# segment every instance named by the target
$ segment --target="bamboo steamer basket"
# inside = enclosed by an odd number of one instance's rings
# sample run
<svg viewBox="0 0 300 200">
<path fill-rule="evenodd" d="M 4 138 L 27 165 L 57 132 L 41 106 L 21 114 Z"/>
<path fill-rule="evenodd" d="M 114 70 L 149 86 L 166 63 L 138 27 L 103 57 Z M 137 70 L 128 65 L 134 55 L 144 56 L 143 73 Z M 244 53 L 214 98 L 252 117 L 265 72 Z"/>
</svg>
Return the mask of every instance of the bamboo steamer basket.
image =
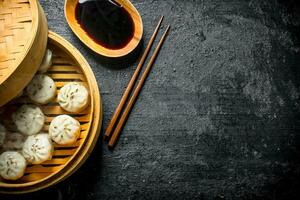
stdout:
<svg viewBox="0 0 300 200">
<path fill-rule="evenodd" d="M 38 1 L 36 0 L 1 0 L 0 3 L 0 98 L 0 107 L 2 106 L 18 95 L 30 81 L 41 63 L 46 49 L 48 28 L 47 25 L 47 21 L 44 13 Z"/>
<path fill-rule="evenodd" d="M 75 144 L 71 145 L 54 145 L 54 153 L 52 159 L 39 165 L 31 165 L 26 167 L 25 176 L 16 181 L 7 181 L 3 179 L 0 179 L 0 193 L 7 193 L 16 194 L 32 192 L 51 186 L 65 179 L 77 170 L 84 162 L 87 159 L 94 147 L 98 138 L 102 122 L 102 103 L 96 79 L 89 65 L 78 50 L 77 50 L 68 42 L 58 35 L 52 32 L 49 32 L 48 46 L 53 52 L 54 56 L 52 65 L 47 73 L 51 77 L 53 78 L 58 89 L 58 91 L 65 84 L 69 82 L 79 82 L 88 88 L 90 95 L 90 106 L 81 112 L 74 114 L 69 113 L 60 108 L 57 100 L 55 100 L 46 105 L 40 106 L 46 117 L 46 121 L 43 128 L 45 132 L 48 130 L 49 124 L 54 117 L 61 114 L 67 114 L 75 118 L 80 122 L 82 130 L 79 138 Z M 14 109 L 21 104 L 26 103 L 30 103 L 30 101 L 25 95 L 5 106 L 6 110 Z"/>
</svg>

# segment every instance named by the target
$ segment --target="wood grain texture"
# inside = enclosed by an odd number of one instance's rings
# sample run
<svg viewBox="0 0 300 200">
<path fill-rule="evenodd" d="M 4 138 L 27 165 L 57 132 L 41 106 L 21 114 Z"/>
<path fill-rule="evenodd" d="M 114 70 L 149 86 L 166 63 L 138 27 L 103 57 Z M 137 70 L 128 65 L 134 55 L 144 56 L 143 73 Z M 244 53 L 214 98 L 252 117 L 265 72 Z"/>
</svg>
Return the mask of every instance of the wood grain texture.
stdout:
<svg viewBox="0 0 300 200">
<path fill-rule="evenodd" d="M 95 52 L 103 56 L 116 58 L 117 57 L 122 57 L 127 55 L 131 53 L 138 45 L 142 38 L 143 34 L 143 24 L 142 19 L 139 13 L 133 5 L 129 0 L 116 0 L 116 2 L 123 6 L 125 10 L 129 13 L 133 20 L 134 26 L 134 33 L 133 37 L 126 46 L 120 49 L 109 49 L 97 43 L 85 33 L 85 31 L 81 28 L 76 19 L 75 14 L 75 10 L 78 0 L 65 0 L 65 16 L 68 23 L 70 27 L 73 31 L 76 36 L 89 48 Z"/>
</svg>

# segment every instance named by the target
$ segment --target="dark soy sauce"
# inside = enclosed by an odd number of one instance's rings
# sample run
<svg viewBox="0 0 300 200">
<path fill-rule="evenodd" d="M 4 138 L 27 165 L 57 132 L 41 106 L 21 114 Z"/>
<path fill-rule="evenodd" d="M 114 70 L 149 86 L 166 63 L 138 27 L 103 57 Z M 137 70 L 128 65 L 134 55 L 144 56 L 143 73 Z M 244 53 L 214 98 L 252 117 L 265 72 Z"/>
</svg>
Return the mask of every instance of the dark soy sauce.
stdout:
<svg viewBox="0 0 300 200">
<path fill-rule="evenodd" d="M 134 33 L 134 25 L 133 20 L 128 12 L 122 7 L 113 1 L 105 0 L 84 0 L 78 2 L 76 8 L 76 18 L 81 27 L 82 27 L 92 40 L 93 40 L 97 43 L 109 49 L 120 49 L 127 45 L 132 38 Z"/>
</svg>

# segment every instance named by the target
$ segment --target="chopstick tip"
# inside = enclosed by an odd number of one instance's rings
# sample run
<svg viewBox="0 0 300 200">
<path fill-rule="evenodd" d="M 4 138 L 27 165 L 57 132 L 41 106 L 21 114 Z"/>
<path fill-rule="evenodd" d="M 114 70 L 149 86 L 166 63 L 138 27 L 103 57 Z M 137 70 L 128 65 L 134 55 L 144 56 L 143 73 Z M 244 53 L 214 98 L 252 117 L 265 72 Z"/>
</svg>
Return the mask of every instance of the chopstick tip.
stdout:
<svg viewBox="0 0 300 200">
<path fill-rule="evenodd" d="M 164 16 L 162 14 L 161 16 L 157 26 L 158 28 L 160 26 L 164 18 Z"/>
<path fill-rule="evenodd" d="M 111 151 L 115 150 L 114 149 L 115 144 L 113 143 L 114 144 L 109 143 L 108 145 L 108 149 Z"/>
</svg>

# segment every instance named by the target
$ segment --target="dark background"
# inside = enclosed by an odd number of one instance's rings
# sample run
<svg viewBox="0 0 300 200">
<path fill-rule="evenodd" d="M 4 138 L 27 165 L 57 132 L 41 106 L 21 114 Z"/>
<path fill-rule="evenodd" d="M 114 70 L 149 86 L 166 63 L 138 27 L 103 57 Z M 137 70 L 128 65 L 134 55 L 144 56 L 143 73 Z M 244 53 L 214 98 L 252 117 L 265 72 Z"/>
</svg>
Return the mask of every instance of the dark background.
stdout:
<svg viewBox="0 0 300 200">
<path fill-rule="evenodd" d="M 296 1 L 226 0 L 131 0 L 142 15 L 144 27 L 144 43 L 148 42 L 160 14 L 165 15 L 164 27 L 169 22 L 172 28 L 149 77 L 124 129 L 118 144 L 114 152 L 109 152 L 100 139 L 88 161 L 73 175 L 65 181 L 51 188 L 33 194 L 18 196 L 0 196 L 1 199 L 50 199 L 54 200 L 75 199 L 209 199 L 296 199 L 300 193 L 299 133 L 300 123 L 300 87 L 300 23 L 299 6 Z M 99 84 L 103 101 L 104 115 L 103 128 L 106 126 L 137 64 L 125 60 L 118 65 L 105 61 L 88 50 L 73 34 L 65 21 L 62 0 L 40 0 L 46 13 L 50 29 L 61 35 L 77 47 L 91 65 Z"/>
</svg>

